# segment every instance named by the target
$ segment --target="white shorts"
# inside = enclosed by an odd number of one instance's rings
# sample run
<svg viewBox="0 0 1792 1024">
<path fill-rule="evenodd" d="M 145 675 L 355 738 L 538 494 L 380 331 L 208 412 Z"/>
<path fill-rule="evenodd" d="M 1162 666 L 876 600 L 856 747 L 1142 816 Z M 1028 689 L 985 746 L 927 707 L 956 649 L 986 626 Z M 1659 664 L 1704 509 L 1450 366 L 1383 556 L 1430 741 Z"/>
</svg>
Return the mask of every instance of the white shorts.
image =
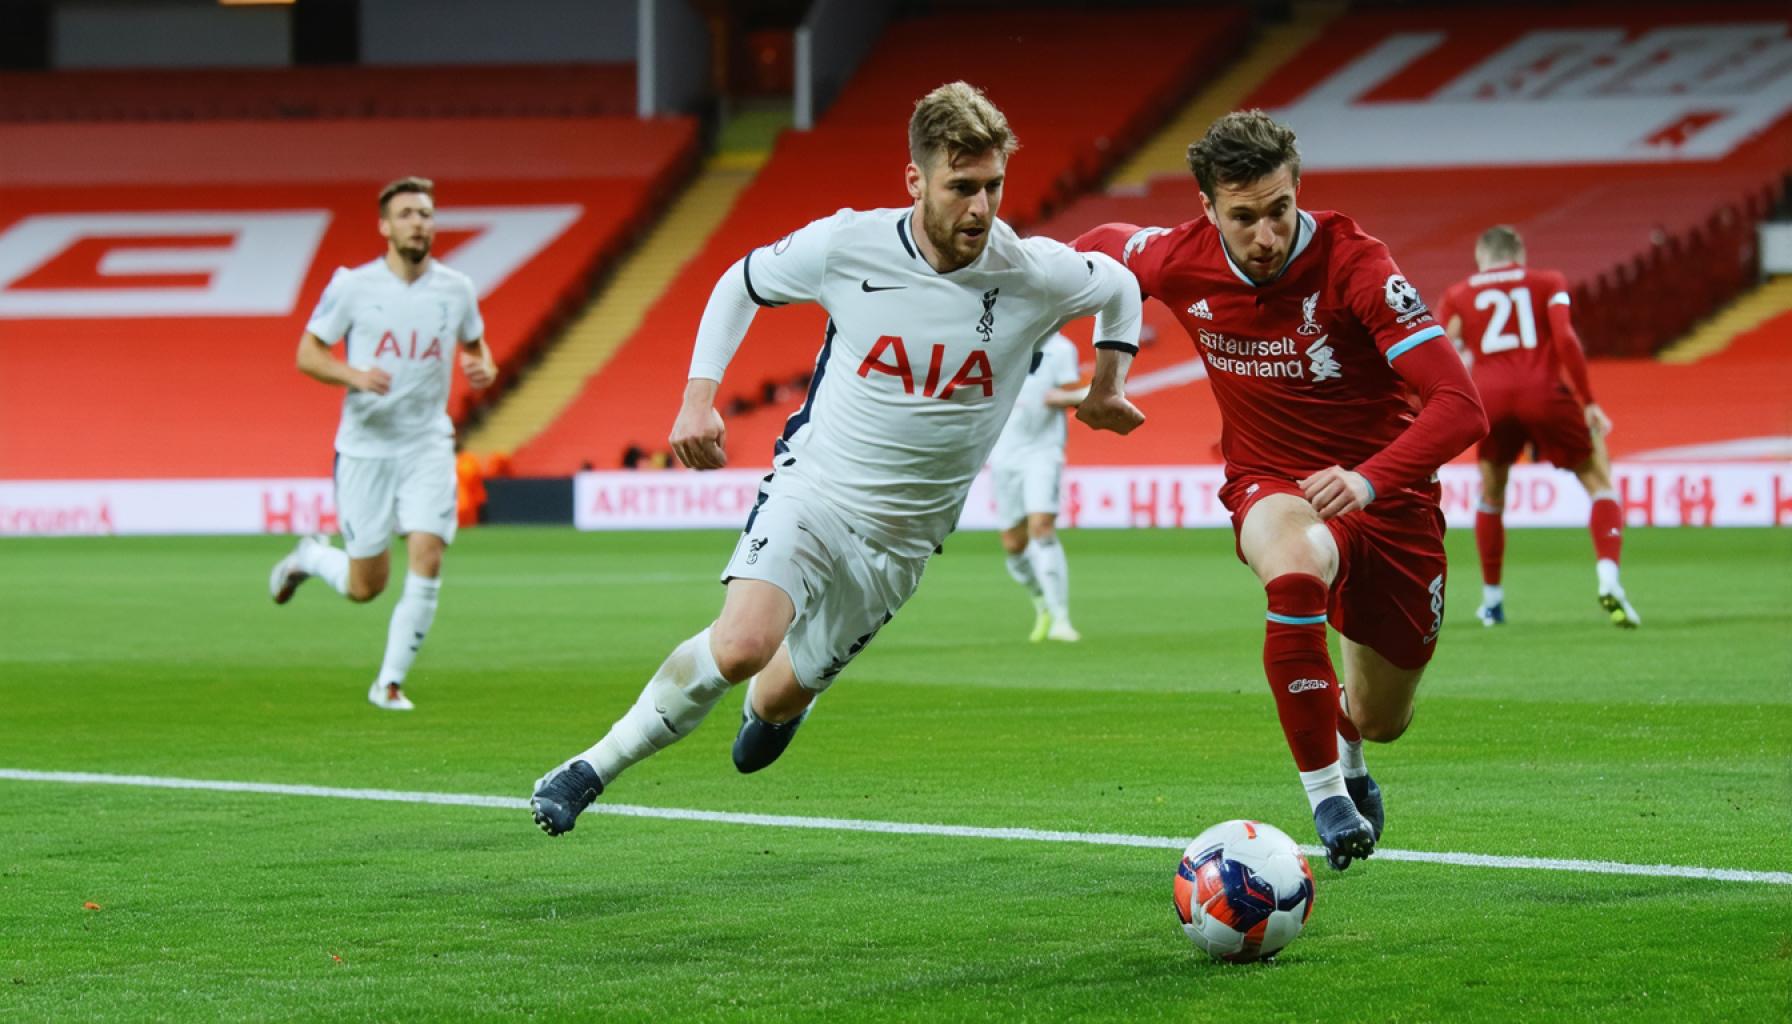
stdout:
<svg viewBox="0 0 1792 1024">
<path fill-rule="evenodd" d="M 338 454 L 334 473 L 338 523 L 348 554 L 353 558 L 370 558 L 386 550 L 394 533 L 429 532 L 451 544 L 457 528 L 457 495 L 454 451 L 446 446 L 424 448 L 400 457 L 368 458 Z"/>
<path fill-rule="evenodd" d="M 805 496 L 803 488 L 767 481 L 721 579 L 753 579 L 772 583 L 790 595 L 796 614 L 786 638 L 798 684 L 814 694 L 824 691 L 916 591 L 928 557 L 905 558 L 868 543 L 841 513 Z"/>
<path fill-rule="evenodd" d="M 1060 505 L 1061 478 L 1065 463 L 1063 455 L 1054 450 L 1034 453 L 1022 453 L 1000 464 L 992 464 L 992 479 L 999 523 L 1005 528 L 1021 523 L 1028 515 L 1039 514 L 1057 515 Z"/>
</svg>

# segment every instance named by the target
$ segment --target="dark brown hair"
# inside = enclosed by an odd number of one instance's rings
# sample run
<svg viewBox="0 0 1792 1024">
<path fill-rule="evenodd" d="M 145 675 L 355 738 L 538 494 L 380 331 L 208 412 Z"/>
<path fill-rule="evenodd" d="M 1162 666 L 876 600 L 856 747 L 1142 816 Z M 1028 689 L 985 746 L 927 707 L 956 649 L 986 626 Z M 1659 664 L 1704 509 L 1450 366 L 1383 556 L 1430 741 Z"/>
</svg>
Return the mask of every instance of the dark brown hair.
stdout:
<svg viewBox="0 0 1792 1024">
<path fill-rule="evenodd" d="M 1232 112 L 1215 121 L 1202 138 L 1188 146 L 1187 161 L 1202 191 L 1212 200 L 1217 186 L 1237 187 L 1247 185 L 1276 172 L 1283 165 L 1289 165 L 1296 185 L 1300 175 L 1300 156 L 1296 138 L 1292 130 L 1272 119 L 1260 109 Z"/>
<path fill-rule="evenodd" d="M 909 124 L 908 136 L 911 159 L 919 168 L 928 169 L 935 158 L 943 155 L 948 165 L 965 155 L 978 155 L 997 149 L 1005 156 L 1012 154 L 1019 144 L 1004 115 L 980 90 L 962 81 L 941 85 L 917 102 Z"/>
<path fill-rule="evenodd" d="M 434 184 L 430 179 L 414 176 L 410 176 L 390 182 L 381 191 L 379 197 L 379 210 L 382 216 L 386 214 L 388 202 L 397 195 L 410 193 L 427 195 L 434 200 Z"/>
</svg>

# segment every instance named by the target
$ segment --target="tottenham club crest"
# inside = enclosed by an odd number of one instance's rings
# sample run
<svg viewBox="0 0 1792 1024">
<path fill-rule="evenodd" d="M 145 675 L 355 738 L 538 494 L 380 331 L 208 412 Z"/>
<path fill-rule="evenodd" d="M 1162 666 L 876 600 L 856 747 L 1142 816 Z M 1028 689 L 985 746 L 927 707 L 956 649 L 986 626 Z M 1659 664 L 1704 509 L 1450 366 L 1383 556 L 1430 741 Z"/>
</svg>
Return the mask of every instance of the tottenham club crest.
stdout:
<svg viewBox="0 0 1792 1024">
<path fill-rule="evenodd" d="M 993 312 L 995 303 L 999 294 L 999 288 L 993 288 L 983 294 L 982 298 L 983 312 L 976 328 L 982 343 L 987 344 L 992 340 L 994 319 Z"/>
<path fill-rule="evenodd" d="M 1304 322 L 1297 328 L 1297 332 L 1304 336 L 1311 336 L 1321 334 L 1323 329 L 1316 319 L 1316 310 L 1319 294 L 1316 292 L 1304 299 L 1302 305 L 1302 313 Z"/>
<path fill-rule="evenodd" d="M 1423 311 L 1425 306 L 1416 288 L 1401 275 L 1395 274 L 1388 277 L 1384 286 L 1384 297 L 1387 304 L 1396 314 L 1405 315 Z"/>
</svg>

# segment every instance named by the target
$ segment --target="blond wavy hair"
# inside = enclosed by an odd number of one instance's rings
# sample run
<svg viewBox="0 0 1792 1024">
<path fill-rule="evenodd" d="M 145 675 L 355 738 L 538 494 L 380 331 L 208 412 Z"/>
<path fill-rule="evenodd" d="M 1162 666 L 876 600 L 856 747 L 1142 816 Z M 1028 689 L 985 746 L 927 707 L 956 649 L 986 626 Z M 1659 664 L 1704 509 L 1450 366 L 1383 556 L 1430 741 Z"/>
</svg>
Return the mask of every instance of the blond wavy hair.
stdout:
<svg viewBox="0 0 1792 1024">
<path fill-rule="evenodd" d="M 1019 143 L 1004 114 L 978 89 L 962 80 L 937 87 L 917 102 L 909 124 L 909 149 L 912 162 L 926 171 L 943 155 L 948 166 L 965 156 L 975 156 L 998 150 L 1006 157 L 1018 149 Z"/>
</svg>

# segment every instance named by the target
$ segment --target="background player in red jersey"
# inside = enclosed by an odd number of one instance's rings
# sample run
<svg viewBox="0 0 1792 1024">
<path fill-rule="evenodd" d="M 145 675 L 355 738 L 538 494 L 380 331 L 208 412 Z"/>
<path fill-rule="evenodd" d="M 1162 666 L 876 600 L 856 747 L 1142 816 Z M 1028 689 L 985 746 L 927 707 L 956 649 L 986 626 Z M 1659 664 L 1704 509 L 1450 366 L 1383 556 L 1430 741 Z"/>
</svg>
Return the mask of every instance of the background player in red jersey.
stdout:
<svg viewBox="0 0 1792 1024">
<path fill-rule="evenodd" d="M 1592 498 L 1589 526 L 1595 552 L 1599 603 L 1616 626 L 1635 629 L 1641 619 L 1628 601 L 1619 578 L 1623 517 L 1613 489 L 1604 438 L 1612 423 L 1592 397 L 1586 360 L 1571 323 L 1570 300 L 1565 280 L 1559 272 L 1526 268 L 1523 241 L 1516 230 L 1503 224 L 1486 230 L 1474 249 L 1479 272 L 1447 289 L 1437 315 L 1470 367 L 1492 426 L 1477 450 L 1483 492 L 1475 528 L 1484 584 L 1478 616 L 1486 627 L 1504 624 L 1502 570 L 1505 541 L 1503 519 L 1508 471 L 1527 445 L 1534 445 L 1537 459 L 1573 471 Z"/>
<path fill-rule="evenodd" d="M 1189 164 L 1201 188 L 1204 217 L 1169 229 L 1106 224 L 1077 239 L 1077 248 L 1107 252 L 1131 267 L 1144 293 L 1168 304 L 1202 354 L 1222 415 L 1227 481 L 1220 495 L 1233 517 L 1239 555 L 1261 579 L 1268 599 L 1264 668 L 1329 861 L 1337 869 L 1372 853 L 1384 823 L 1383 800 L 1362 759 L 1361 740 L 1392 741 L 1410 724 L 1416 688 L 1442 625 L 1446 568 L 1435 469 L 1482 436 L 1486 424 L 1471 381 L 1420 297 L 1380 243 L 1337 212 L 1305 212 L 1296 207 L 1300 161 L 1294 133 L 1258 110 L 1221 117 L 1189 151 Z M 1328 620 L 1343 635 L 1343 691 L 1327 648 Z"/>
</svg>

